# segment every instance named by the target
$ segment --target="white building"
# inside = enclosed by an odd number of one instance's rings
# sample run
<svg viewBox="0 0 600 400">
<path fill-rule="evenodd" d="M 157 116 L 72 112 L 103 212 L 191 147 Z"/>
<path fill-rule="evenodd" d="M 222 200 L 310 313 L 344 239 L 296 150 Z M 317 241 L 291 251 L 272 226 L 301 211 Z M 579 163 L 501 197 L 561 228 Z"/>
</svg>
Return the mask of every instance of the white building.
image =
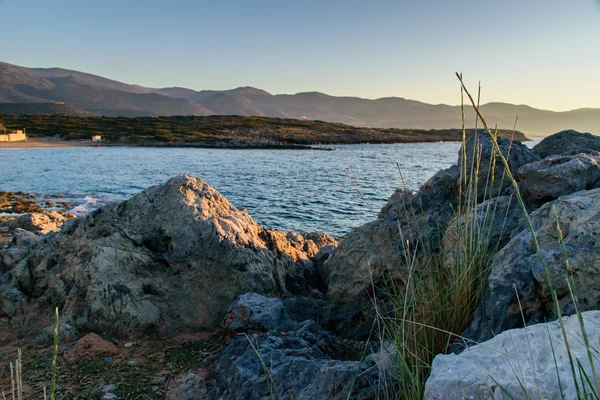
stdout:
<svg viewBox="0 0 600 400">
<path fill-rule="evenodd" d="M 14 130 L 6 129 L 4 126 L 0 125 L 0 142 L 10 142 L 27 141 L 27 137 L 25 131 L 26 130 Z"/>
</svg>

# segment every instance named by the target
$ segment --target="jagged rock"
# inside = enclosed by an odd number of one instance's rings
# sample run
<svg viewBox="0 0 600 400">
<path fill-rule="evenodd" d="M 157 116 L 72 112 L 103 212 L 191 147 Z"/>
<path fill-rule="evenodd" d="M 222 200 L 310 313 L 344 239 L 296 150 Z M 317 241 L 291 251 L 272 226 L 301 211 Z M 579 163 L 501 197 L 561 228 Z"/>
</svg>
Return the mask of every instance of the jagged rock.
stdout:
<svg viewBox="0 0 600 400">
<path fill-rule="evenodd" d="M 13 233 L 13 238 L 8 247 L 4 249 L 0 249 L 0 258 L 2 258 L 5 265 L 4 269 L 9 270 L 22 261 L 27 258 L 31 251 L 40 243 L 41 239 L 37 234 L 20 228 L 16 228 Z"/>
<path fill-rule="evenodd" d="M 589 156 L 585 154 L 579 154 L 571 156 L 549 156 L 540 161 L 535 162 L 522 166 L 518 171 L 518 175 L 524 195 L 534 200 L 550 200 L 555 199 L 561 196 L 583 190 L 597 188 L 600 183 L 600 167 L 598 164 L 599 158 Z"/>
<path fill-rule="evenodd" d="M 433 360 L 431 374 L 426 384 L 425 399 L 431 400 L 454 399 L 474 399 L 478 400 L 511 398 L 516 399 L 534 398 L 553 399 L 571 399 L 580 398 L 577 392 L 561 327 L 557 321 L 503 332 L 490 340 L 470 348 L 459 355 L 439 355 Z M 582 369 L 593 382 L 593 374 L 584 340 L 577 316 L 563 318 L 567 339 L 575 365 L 580 361 Z M 588 335 L 593 332 L 593 339 L 589 341 L 596 372 L 600 367 L 600 362 L 596 356 L 600 350 L 600 345 L 597 334 L 600 330 L 600 311 L 590 311 L 582 313 L 585 329 Z M 577 373 L 576 379 L 580 388 L 589 383 L 583 381 L 576 366 Z"/>
<path fill-rule="evenodd" d="M 10 248 L 3 251 L 7 268 L 0 291 L 0 308 L 2 315 L 11 318 L 15 310 L 38 307 L 42 316 L 56 305 L 62 305 L 61 314 L 80 330 L 111 333 L 121 337 L 138 336 L 148 332 L 170 335 L 188 329 L 211 329 L 219 326 L 229 305 L 240 293 L 253 292 L 276 296 L 310 293 L 318 284 L 315 265 L 310 256 L 317 253 L 321 244 L 336 244 L 334 240 L 323 234 L 302 235 L 268 230 L 260 226 L 244 211 L 238 210 L 202 179 L 182 175 L 169 180 L 166 184 L 152 187 L 124 202 L 99 209 L 84 217 L 66 222 L 60 233 L 45 236 L 35 248 L 16 264 L 5 257 Z M 23 296 L 13 295 L 15 289 Z"/>
<path fill-rule="evenodd" d="M 368 305 L 372 284 L 379 285 L 391 271 L 402 273 L 406 269 L 405 262 L 406 240 L 413 246 L 426 245 L 439 239 L 439 232 L 444 230 L 456 203 L 458 168 L 453 166 L 439 172 L 423 185 L 417 194 L 396 192 L 390 199 L 377 220 L 368 223 L 350 232 L 334 251 L 329 259 L 321 268 L 324 281 L 328 288 L 327 295 L 335 304 L 346 305 L 357 304 Z"/>
<path fill-rule="evenodd" d="M 451 220 L 443 237 L 444 260 L 446 267 L 451 267 L 458 252 L 462 252 L 463 246 L 468 243 L 464 238 L 468 235 L 478 241 L 478 246 L 493 255 L 508 243 L 511 238 L 522 231 L 526 226 L 524 214 L 516 199 L 512 196 L 500 196 L 479 204 L 472 210 Z"/>
<path fill-rule="evenodd" d="M 285 308 L 284 304 L 280 299 L 267 297 L 254 293 L 247 293 L 237 298 L 228 309 L 223 326 L 228 329 L 235 331 L 247 331 L 251 330 L 258 331 L 266 331 L 276 329 L 287 330 L 292 329 L 296 325 Z"/>
<path fill-rule="evenodd" d="M 600 243 L 597 239 L 600 229 L 600 189 L 572 193 L 546 204 L 530 215 L 535 233 L 541 249 L 541 253 L 549 272 L 553 287 L 556 292 L 563 315 L 569 315 L 575 312 L 566 279 L 568 273 L 572 274 L 579 300 L 580 310 L 600 309 Z M 526 229 L 512 238 L 510 242 L 498 252 L 493 261 L 484 294 L 483 305 L 476 313 L 474 320 L 464 336 L 477 342 L 483 341 L 504 330 L 522 326 L 522 317 L 519 301 L 523 309 L 524 317 L 530 324 L 556 318 L 552 299 L 549 294 L 546 276 L 533 244 L 530 231 Z M 557 228 L 557 218 L 564 238 L 564 249 L 559 239 L 559 232 Z M 567 252 L 569 268 L 567 267 L 563 251 Z"/>
<path fill-rule="evenodd" d="M 593 150 L 600 151 L 600 137 L 589 133 L 583 133 L 573 130 L 565 130 L 544 138 L 540 143 L 533 147 L 532 151 L 540 157 L 543 158 L 553 155 L 557 155 L 576 152 L 578 153 L 587 150 Z"/>
<path fill-rule="evenodd" d="M 480 201 L 501 195 L 505 189 L 511 185 L 510 180 L 505 176 L 505 169 L 501 160 L 494 150 L 493 142 L 487 133 L 470 134 L 466 141 L 466 172 L 465 177 L 459 177 L 457 183 L 459 186 L 461 179 L 466 179 L 467 184 L 471 179 L 476 179 L 477 185 L 477 200 Z M 517 170 L 524 165 L 541 159 L 527 147 L 520 142 L 498 137 L 497 139 L 500 150 L 503 156 L 507 158 L 508 165 L 512 174 L 516 175 Z M 461 148 L 459 152 L 459 163 L 463 163 L 463 152 Z M 477 177 L 471 177 L 471 170 L 477 173 Z M 481 160 L 477 167 L 477 160 Z"/>
<path fill-rule="evenodd" d="M 24 214 L 8 222 L 8 228 L 11 232 L 19 228 L 32 232 L 44 234 L 51 232 L 56 232 L 60 231 L 62 225 L 68 218 L 55 211 L 44 211 L 44 212 Z"/>
<path fill-rule="evenodd" d="M 295 398 L 308 399 L 335 398 L 368 399 L 374 398 L 385 382 L 379 380 L 378 369 L 367 363 L 361 364 L 358 358 L 348 359 L 349 355 L 361 355 L 361 349 L 350 349 L 336 342 L 328 332 L 324 331 L 313 321 L 304 321 L 296 331 L 291 331 L 284 335 L 278 335 L 272 332 L 236 338 L 221 354 L 216 369 L 216 392 L 213 399 L 270 399 L 272 395 L 278 398 Z"/>
</svg>

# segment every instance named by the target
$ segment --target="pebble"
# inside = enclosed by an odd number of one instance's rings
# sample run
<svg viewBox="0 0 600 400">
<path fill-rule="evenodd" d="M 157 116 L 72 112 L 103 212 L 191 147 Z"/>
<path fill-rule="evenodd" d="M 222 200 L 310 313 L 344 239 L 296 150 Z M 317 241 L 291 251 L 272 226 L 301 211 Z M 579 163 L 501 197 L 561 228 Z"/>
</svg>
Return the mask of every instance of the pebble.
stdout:
<svg viewBox="0 0 600 400">
<path fill-rule="evenodd" d="M 102 393 L 109 393 L 117 388 L 115 384 L 109 384 L 104 386 L 101 389 Z"/>
<path fill-rule="evenodd" d="M 138 364 L 136 360 L 130 360 L 126 363 L 131 366 L 136 366 Z"/>
<path fill-rule="evenodd" d="M 104 361 L 107 363 L 111 364 L 113 362 L 113 358 L 111 357 L 104 357 Z"/>
<path fill-rule="evenodd" d="M 123 347 L 127 348 L 131 348 L 134 344 L 131 342 L 129 342 L 123 345 L 125 346 Z"/>
<path fill-rule="evenodd" d="M 155 378 L 151 380 L 150 385 L 157 386 L 157 385 L 161 385 L 165 383 L 166 379 L 164 376 L 158 376 L 160 377 L 155 377 Z"/>
</svg>

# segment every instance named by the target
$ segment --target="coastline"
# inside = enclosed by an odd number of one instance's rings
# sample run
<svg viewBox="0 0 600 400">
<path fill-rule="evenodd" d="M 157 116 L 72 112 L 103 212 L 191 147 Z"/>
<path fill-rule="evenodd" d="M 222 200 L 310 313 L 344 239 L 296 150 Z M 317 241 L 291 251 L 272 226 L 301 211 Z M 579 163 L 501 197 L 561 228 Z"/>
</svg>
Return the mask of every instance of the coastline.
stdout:
<svg viewBox="0 0 600 400">
<path fill-rule="evenodd" d="M 0 149 L 17 149 L 40 148 L 58 148 L 81 147 L 90 147 L 93 145 L 90 143 L 82 143 L 79 141 L 71 141 L 59 139 L 42 138 L 34 137 L 27 140 L 29 141 L 13 142 L 0 142 Z"/>
</svg>

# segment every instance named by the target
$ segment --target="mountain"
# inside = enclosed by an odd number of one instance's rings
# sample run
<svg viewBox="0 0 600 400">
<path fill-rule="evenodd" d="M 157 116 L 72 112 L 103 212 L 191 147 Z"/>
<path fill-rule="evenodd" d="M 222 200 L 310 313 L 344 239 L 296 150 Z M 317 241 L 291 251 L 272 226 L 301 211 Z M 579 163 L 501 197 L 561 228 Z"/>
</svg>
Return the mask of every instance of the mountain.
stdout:
<svg viewBox="0 0 600 400">
<path fill-rule="evenodd" d="M 27 68 L 0 62 L 0 103 L 28 103 L 63 102 L 90 112 L 107 116 L 157 116 L 190 115 L 202 116 L 215 114 L 319 120 L 365 127 L 384 128 L 440 129 L 459 128 L 462 124 L 460 107 L 441 104 L 435 105 L 397 97 L 382 98 L 373 100 L 354 97 L 337 97 L 318 92 L 274 95 L 255 87 L 244 87 L 228 90 L 194 90 L 180 87 L 160 88 L 150 88 L 128 84 L 86 73 L 59 68 Z M 511 129 L 518 114 L 518 129 L 532 135 L 546 135 L 565 129 L 573 129 L 600 134 L 600 109 L 581 109 L 563 112 L 556 112 L 532 108 L 528 106 L 503 103 L 488 103 L 481 106 L 481 110 L 491 128 L 497 124 L 500 128 Z M 467 128 L 475 125 L 475 114 L 469 107 L 465 107 Z"/>
<path fill-rule="evenodd" d="M 58 114 L 67 116 L 84 117 L 95 116 L 95 114 L 89 112 L 71 105 L 59 103 L 0 103 L 0 113 L 15 115 L 47 115 Z"/>
<path fill-rule="evenodd" d="M 137 116 L 160 115 L 168 116 L 173 115 L 210 115 L 215 113 L 197 103 L 186 99 L 180 99 L 157 94 L 154 90 L 121 83 L 93 75 L 56 68 L 45 69 L 20 67 L 5 63 L 0 63 L 0 102 L 23 103 L 63 102 L 88 111 L 108 116 L 125 116 L 130 117 Z"/>
</svg>

